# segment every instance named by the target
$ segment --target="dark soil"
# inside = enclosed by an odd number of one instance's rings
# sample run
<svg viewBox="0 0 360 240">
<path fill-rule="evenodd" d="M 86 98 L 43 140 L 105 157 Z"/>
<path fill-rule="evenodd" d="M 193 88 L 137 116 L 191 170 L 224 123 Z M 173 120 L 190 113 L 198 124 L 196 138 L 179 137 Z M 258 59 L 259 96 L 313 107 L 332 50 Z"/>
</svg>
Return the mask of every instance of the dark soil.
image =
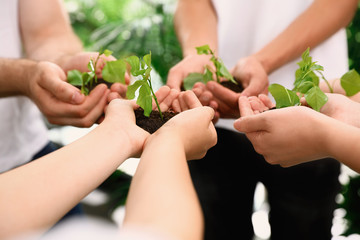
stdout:
<svg viewBox="0 0 360 240">
<path fill-rule="evenodd" d="M 171 111 L 162 112 L 163 116 L 163 120 L 162 120 L 158 111 L 153 110 L 150 115 L 149 117 L 144 116 L 144 111 L 140 106 L 138 109 L 134 110 L 136 119 L 136 124 L 140 127 L 147 131 L 151 134 L 153 133 L 169 120 L 173 117 L 178 113 Z"/>
<path fill-rule="evenodd" d="M 97 85 L 102 84 L 106 84 L 108 88 L 110 88 L 112 84 L 112 83 L 107 82 L 102 79 L 103 78 L 98 78 L 96 83 L 94 82 L 91 87 L 90 84 L 87 84 L 87 86 L 89 90 L 89 92 L 94 89 Z M 81 89 L 81 86 L 74 86 L 77 87 L 79 89 Z"/>
<path fill-rule="evenodd" d="M 219 83 L 221 84 L 221 85 L 235 92 L 239 93 L 243 91 L 244 89 L 240 83 L 238 84 L 236 84 L 230 81 L 223 81 Z"/>
</svg>

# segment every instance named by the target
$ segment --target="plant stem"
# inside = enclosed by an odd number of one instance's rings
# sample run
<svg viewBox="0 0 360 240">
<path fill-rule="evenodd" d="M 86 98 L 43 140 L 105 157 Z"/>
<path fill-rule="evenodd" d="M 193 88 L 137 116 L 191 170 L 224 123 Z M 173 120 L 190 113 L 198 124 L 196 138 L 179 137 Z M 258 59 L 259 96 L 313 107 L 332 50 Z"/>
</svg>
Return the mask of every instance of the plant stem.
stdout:
<svg viewBox="0 0 360 240">
<path fill-rule="evenodd" d="M 163 116 L 161 110 L 156 96 L 154 92 L 152 86 L 151 81 L 152 80 L 148 79 L 149 84 L 152 94 L 153 97 L 157 106 L 161 119 L 162 120 L 163 120 Z"/>
<path fill-rule="evenodd" d="M 332 93 L 334 92 L 332 86 L 330 84 L 321 72 L 319 72 L 322 78 L 326 83 L 329 88 L 331 94 Z"/>
</svg>

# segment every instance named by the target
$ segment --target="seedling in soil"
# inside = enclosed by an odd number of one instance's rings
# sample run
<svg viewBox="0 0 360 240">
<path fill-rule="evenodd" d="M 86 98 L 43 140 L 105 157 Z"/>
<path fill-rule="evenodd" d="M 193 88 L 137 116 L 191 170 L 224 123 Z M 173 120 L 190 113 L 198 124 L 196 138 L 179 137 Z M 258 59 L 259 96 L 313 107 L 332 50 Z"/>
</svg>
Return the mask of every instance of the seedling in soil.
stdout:
<svg viewBox="0 0 360 240">
<path fill-rule="evenodd" d="M 205 68 L 204 73 L 190 73 L 184 80 L 184 86 L 183 86 L 185 90 L 191 90 L 196 82 L 201 82 L 205 84 L 209 81 L 210 81 L 214 80 L 213 75 L 215 74 L 217 83 L 220 83 L 221 78 L 225 78 L 225 79 L 230 81 L 234 84 L 238 85 L 233 76 L 231 75 L 221 59 L 218 57 L 216 57 L 214 51 L 213 52 L 209 46 L 210 45 L 205 45 L 197 47 L 196 46 L 197 54 L 200 54 L 199 55 L 203 54 L 207 55 L 211 55 L 210 61 L 214 64 L 215 68 L 211 67 L 212 66 L 206 65 Z"/>
<path fill-rule="evenodd" d="M 316 62 L 312 62 L 312 58 L 309 54 L 309 47 L 302 55 L 302 60 L 298 63 L 299 67 L 295 73 L 294 89 L 290 90 L 279 84 L 272 84 L 269 86 L 269 90 L 276 102 L 276 108 L 280 108 L 292 106 L 297 106 L 301 105 L 300 101 L 301 97 L 305 97 L 306 101 L 310 107 L 319 112 L 321 108 L 328 100 L 326 94 L 319 88 L 320 78 L 321 78 L 325 81 L 331 93 L 333 93 L 333 88 L 326 79 L 323 74 L 324 68 Z M 340 80 L 343 88 L 348 96 L 351 96 L 360 91 L 360 76 L 355 70 L 351 70 L 343 75 Z"/>
<path fill-rule="evenodd" d="M 152 87 L 151 78 L 150 74 L 152 69 L 151 64 L 151 52 L 146 55 L 141 59 L 136 56 L 130 56 L 124 60 L 131 66 L 131 71 L 130 69 L 131 74 L 135 77 L 139 77 L 140 79 L 136 81 L 131 85 L 128 88 L 126 95 L 128 99 L 135 99 L 135 93 L 139 88 L 139 95 L 138 93 L 137 103 L 144 111 L 144 116 L 149 117 L 152 110 L 152 99 L 154 99 L 158 109 L 161 118 L 163 121 L 163 115 L 160 108 L 158 101 Z"/>
<path fill-rule="evenodd" d="M 106 56 L 110 56 L 113 52 L 109 50 L 103 50 L 105 51 L 100 51 L 98 56 L 94 59 L 90 59 L 88 66 L 89 72 L 81 72 L 77 70 L 72 70 L 68 71 L 67 79 L 69 83 L 80 88 L 82 93 L 87 96 L 95 86 L 100 83 L 104 83 L 108 85 L 108 86 L 116 82 L 125 83 L 125 78 L 126 64 L 123 60 L 109 61 L 107 62 L 102 71 L 102 75 L 103 79 L 98 79 L 96 72 L 98 61 L 100 60 L 102 53 Z"/>
</svg>

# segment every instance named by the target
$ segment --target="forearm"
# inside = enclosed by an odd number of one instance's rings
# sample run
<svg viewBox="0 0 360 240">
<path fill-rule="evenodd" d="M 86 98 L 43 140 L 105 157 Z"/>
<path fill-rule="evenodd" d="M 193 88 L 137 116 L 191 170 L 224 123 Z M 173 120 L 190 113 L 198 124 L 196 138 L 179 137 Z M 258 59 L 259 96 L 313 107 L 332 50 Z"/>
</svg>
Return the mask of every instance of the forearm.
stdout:
<svg viewBox="0 0 360 240">
<path fill-rule="evenodd" d="M 19 95 L 25 95 L 25 89 L 28 83 L 27 82 L 29 76 L 30 71 L 35 68 L 37 63 L 36 62 L 24 59 L 10 59 L 0 58 L 0 97 L 5 97 Z"/>
<path fill-rule="evenodd" d="M 346 0 L 342 1 L 334 0 L 315 0 L 311 6 L 296 19 L 279 35 L 262 49 L 254 55 L 263 65 L 268 74 L 269 74 L 288 62 L 300 56 L 303 51 L 308 47 L 313 48 L 325 40 L 340 29 L 346 26 L 350 22 L 354 15 L 357 7 L 357 0 Z"/>
<path fill-rule="evenodd" d="M 210 0 L 180 0 L 174 16 L 174 20 L 176 32 L 179 40 L 182 47 L 184 57 L 192 54 L 196 54 L 196 47 L 207 44 L 217 53 L 217 19 L 215 11 Z"/>
<path fill-rule="evenodd" d="M 127 201 L 126 208 L 126 215 L 124 223 L 124 227 L 128 226 L 145 227 L 160 233 L 178 237 L 180 239 L 201 239 L 203 230 L 203 221 L 201 209 L 190 176 L 182 143 L 178 138 L 171 134 L 167 134 L 154 138 L 147 142 L 138 167 L 133 179 Z"/>
<path fill-rule="evenodd" d="M 69 57 L 82 51 L 82 45 L 80 41 L 74 33 L 70 24 L 67 13 L 63 5 L 62 1 L 56 0 L 37 0 L 33 1 L 21 0 L 19 1 L 20 25 L 26 56 L 31 59 L 38 60 L 45 60 L 55 62 L 61 66 L 66 60 Z"/>
<path fill-rule="evenodd" d="M 360 129 L 352 126 L 332 119 L 333 121 L 332 127 L 327 129 L 325 140 L 329 155 L 346 165 L 355 171 L 360 173 L 360 162 L 359 158 L 360 150 L 360 141 L 359 143 L 360 135 Z"/>
<path fill-rule="evenodd" d="M 40 159 L 0 175 L 0 209 L 0 238 L 25 232 L 31 230 L 45 230 L 57 221 L 84 197 L 94 189 L 112 173 L 128 157 L 130 148 L 124 138 L 115 135 L 114 129 L 109 127 L 100 125 L 89 134 L 69 145 Z"/>
</svg>

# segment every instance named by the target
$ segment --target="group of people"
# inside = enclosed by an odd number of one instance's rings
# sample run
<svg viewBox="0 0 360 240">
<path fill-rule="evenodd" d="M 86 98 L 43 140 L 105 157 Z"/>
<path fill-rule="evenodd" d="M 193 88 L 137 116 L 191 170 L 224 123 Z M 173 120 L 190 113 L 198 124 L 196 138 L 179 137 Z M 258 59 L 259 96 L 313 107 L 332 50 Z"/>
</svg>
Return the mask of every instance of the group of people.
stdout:
<svg viewBox="0 0 360 240">
<path fill-rule="evenodd" d="M 293 107 L 268 111 L 274 104 L 267 94 L 268 84 L 275 82 L 291 88 L 300 55 L 307 47 L 311 47 L 311 56 L 323 65 L 327 79 L 336 79 L 348 70 L 345 26 L 351 21 L 357 8 L 357 0 L 275 0 L 246 1 L 242 0 L 178 0 L 174 18 L 176 31 L 185 57 L 169 71 L 167 84 L 156 92 L 162 110 L 180 106 L 181 112 L 152 135 L 136 126 L 134 114 L 135 102 L 124 99 L 126 85 L 116 83 L 109 89 L 104 85 L 99 85 L 87 96 L 66 82 L 66 71 L 73 69 L 86 71 L 88 61 L 97 56 L 97 52 L 84 52 L 82 45 L 73 32 L 61 0 L 3 0 L 0 5 L 0 44 L 0 120 L 0 188 L 1 196 L 0 237 L 4 238 L 31 231 L 45 231 L 57 222 L 85 196 L 98 186 L 129 157 L 140 157 L 140 162 L 132 181 L 126 205 L 126 215 L 122 229 L 122 238 L 141 239 L 252 239 L 254 234 L 251 221 L 254 191 L 257 183 L 262 182 L 267 189 L 270 208 L 271 239 L 331 239 L 332 214 L 335 207 L 335 197 L 340 188 L 338 178 L 341 162 L 359 172 L 360 164 L 356 157 L 359 121 L 357 116 L 358 96 L 350 99 L 344 95 L 340 86 L 334 88 L 338 94 L 328 94 L 329 100 L 319 113 L 305 107 Z M 180 92 L 180 87 L 184 78 L 191 72 L 203 72 L 206 65 L 212 65 L 209 57 L 196 54 L 195 46 L 210 45 L 244 87 L 243 93 L 235 93 L 215 82 L 197 83 L 191 91 Z M 99 124 L 93 131 L 73 143 L 58 149 L 49 141 L 42 115 L 54 124 L 84 127 Z M 98 76 L 106 62 L 115 59 L 111 56 L 102 56 L 96 70 Z M 328 91 L 324 83 L 322 90 Z"/>
</svg>

